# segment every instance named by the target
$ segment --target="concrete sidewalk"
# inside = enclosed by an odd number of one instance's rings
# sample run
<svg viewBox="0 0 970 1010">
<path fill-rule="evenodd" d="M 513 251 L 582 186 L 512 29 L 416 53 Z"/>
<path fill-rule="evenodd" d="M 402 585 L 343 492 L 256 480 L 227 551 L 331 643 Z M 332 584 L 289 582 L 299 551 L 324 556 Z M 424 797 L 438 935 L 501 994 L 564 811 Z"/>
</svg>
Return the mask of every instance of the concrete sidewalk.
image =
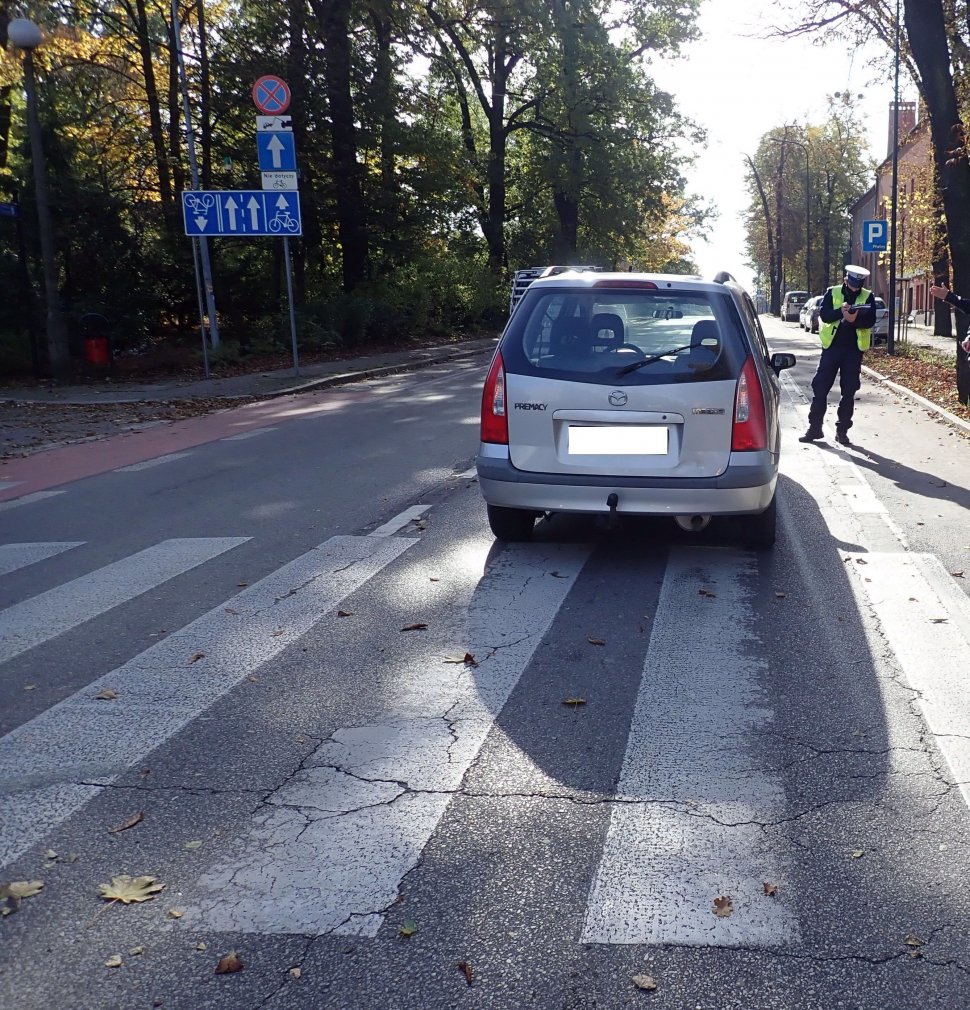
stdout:
<svg viewBox="0 0 970 1010">
<path fill-rule="evenodd" d="M 412 370 L 481 353 L 494 348 L 498 338 L 479 338 L 437 346 L 385 352 L 301 365 L 297 376 L 291 368 L 222 377 L 174 380 L 142 383 L 105 380 L 88 384 L 47 387 L 39 385 L 0 388 L 0 404 L 7 402 L 38 404 L 122 404 L 167 402 L 196 399 L 200 400 L 254 398 L 261 399 L 334 386 L 368 377 Z"/>
</svg>

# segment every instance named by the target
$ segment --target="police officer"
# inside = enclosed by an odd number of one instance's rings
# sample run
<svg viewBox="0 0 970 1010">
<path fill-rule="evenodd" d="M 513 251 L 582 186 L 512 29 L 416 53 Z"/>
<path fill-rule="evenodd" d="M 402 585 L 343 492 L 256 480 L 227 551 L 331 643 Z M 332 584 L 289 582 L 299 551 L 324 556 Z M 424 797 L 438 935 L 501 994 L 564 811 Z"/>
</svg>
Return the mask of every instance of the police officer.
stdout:
<svg viewBox="0 0 970 1010">
<path fill-rule="evenodd" d="M 841 395 L 837 411 L 836 442 L 849 446 L 848 430 L 852 425 L 855 395 L 859 388 L 863 353 L 870 347 L 872 330 L 876 316 L 873 293 L 864 286 L 869 274 L 868 269 L 850 264 L 846 266 L 843 285 L 830 287 L 823 297 L 819 313 L 819 334 L 823 351 L 812 384 L 813 398 L 809 411 L 809 428 L 799 441 L 813 442 L 823 438 L 822 422 L 827 406 L 827 398 L 838 373 Z"/>
</svg>

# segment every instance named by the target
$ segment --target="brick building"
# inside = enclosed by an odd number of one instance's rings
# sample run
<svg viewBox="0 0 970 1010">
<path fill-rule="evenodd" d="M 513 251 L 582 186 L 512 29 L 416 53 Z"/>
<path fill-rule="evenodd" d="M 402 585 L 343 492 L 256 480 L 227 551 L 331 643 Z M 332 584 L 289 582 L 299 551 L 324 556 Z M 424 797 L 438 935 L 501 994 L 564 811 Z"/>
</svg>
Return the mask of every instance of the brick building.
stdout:
<svg viewBox="0 0 970 1010">
<path fill-rule="evenodd" d="M 932 301 L 927 290 L 934 281 L 930 269 L 934 239 L 932 220 L 933 157 L 928 121 L 924 115 L 918 121 L 916 102 L 898 102 L 899 120 L 897 240 L 897 306 L 900 314 L 921 313 L 927 317 L 932 310 Z M 850 207 L 852 242 L 849 261 L 870 269 L 872 290 L 888 302 L 889 274 L 889 252 L 865 253 L 861 249 L 862 221 L 876 219 L 891 221 L 892 201 L 892 152 L 894 103 L 889 107 L 887 157 L 877 166 L 875 184 Z"/>
</svg>

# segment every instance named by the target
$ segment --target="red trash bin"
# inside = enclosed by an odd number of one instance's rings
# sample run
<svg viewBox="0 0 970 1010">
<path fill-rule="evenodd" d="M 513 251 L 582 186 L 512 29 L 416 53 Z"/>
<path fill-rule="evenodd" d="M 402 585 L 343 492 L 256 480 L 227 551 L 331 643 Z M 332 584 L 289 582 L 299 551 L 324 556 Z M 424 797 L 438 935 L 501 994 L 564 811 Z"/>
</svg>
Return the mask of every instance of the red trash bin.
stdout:
<svg viewBox="0 0 970 1010">
<path fill-rule="evenodd" d="M 110 364 L 110 354 L 108 337 L 103 336 L 91 336 L 84 339 L 84 355 L 86 362 L 93 365 L 106 366 Z"/>
</svg>

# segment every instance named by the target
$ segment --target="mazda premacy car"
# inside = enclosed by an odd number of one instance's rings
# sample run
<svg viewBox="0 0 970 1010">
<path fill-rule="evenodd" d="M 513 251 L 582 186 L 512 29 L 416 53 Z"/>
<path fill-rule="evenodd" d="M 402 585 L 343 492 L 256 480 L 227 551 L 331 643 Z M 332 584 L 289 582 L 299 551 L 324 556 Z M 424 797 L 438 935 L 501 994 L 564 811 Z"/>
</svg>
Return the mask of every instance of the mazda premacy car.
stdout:
<svg viewBox="0 0 970 1010">
<path fill-rule="evenodd" d="M 770 353 L 751 298 L 727 273 L 709 281 L 691 276 L 624 273 L 566 272 L 531 283 L 501 337 L 489 369 L 483 395 L 477 471 L 493 534 L 501 540 L 528 540 L 537 518 L 554 512 L 670 516 L 685 530 L 701 530 L 716 516 L 740 516 L 745 542 L 753 548 L 771 547 L 775 539 L 775 494 L 779 457 L 779 372 L 795 364 L 794 355 Z"/>
</svg>

